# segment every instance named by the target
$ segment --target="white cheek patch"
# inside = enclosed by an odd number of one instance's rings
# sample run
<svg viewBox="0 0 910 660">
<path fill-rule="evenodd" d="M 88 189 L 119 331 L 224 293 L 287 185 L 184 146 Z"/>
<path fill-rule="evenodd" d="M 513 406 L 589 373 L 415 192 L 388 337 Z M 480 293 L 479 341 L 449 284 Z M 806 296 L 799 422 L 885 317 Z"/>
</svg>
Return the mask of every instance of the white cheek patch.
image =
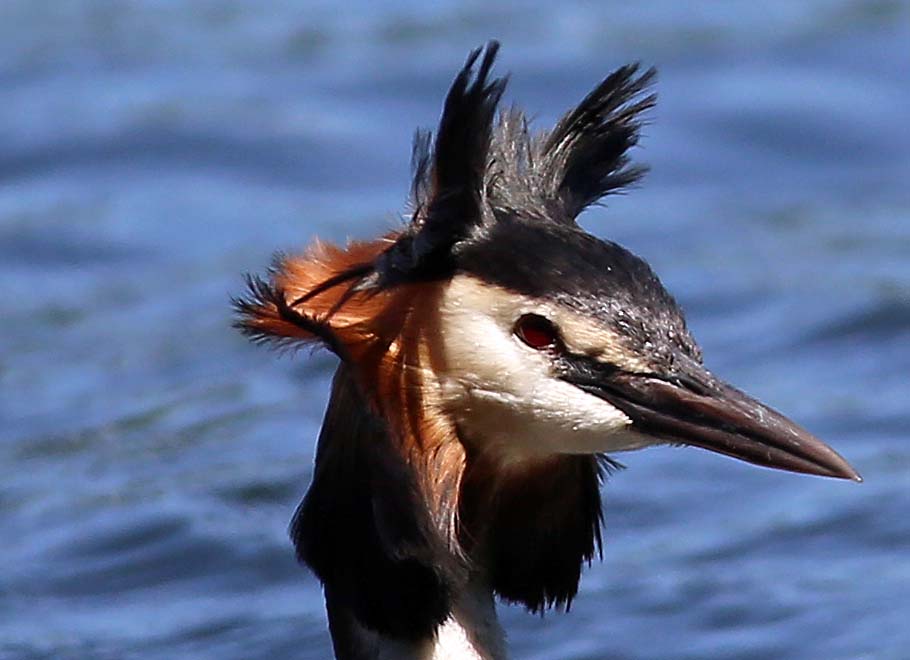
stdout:
<svg viewBox="0 0 910 660">
<path fill-rule="evenodd" d="M 631 421 L 625 414 L 605 401 L 555 377 L 548 354 L 530 348 L 515 337 L 512 331 L 515 320 L 525 313 L 547 314 L 539 305 L 521 296 L 481 283 L 471 277 L 459 276 L 451 281 L 443 297 L 441 308 L 442 351 L 445 373 L 439 374 L 443 401 L 469 440 L 516 458 L 557 453 L 593 453 L 634 449 L 648 444 L 648 439 L 630 430 Z"/>
</svg>

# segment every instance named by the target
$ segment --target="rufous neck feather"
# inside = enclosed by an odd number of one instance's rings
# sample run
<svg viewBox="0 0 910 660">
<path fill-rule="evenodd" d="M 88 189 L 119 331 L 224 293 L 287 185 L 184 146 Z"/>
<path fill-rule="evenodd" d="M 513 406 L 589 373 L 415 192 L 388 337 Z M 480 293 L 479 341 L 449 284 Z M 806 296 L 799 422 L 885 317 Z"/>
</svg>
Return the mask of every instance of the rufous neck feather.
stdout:
<svg viewBox="0 0 910 660">
<path fill-rule="evenodd" d="M 274 267 L 270 281 L 252 282 L 253 299 L 244 302 L 244 330 L 255 338 L 297 342 L 324 342 L 343 362 L 331 401 L 346 408 L 334 422 L 330 403 L 316 465 L 332 464 L 358 456 L 361 463 L 371 461 L 372 488 L 390 488 L 383 478 L 405 479 L 413 491 L 399 505 L 421 508 L 434 536 L 432 552 L 447 555 L 429 559 L 444 566 L 442 583 L 454 591 L 468 575 L 480 572 L 498 594 L 536 611 L 552 605 L 567 605 L 575 594 L 582 563 L 590 560 L 600 544 L 599 463 L 595 457 L 562 455 L 511 466 L 506 470 L 496 456 L 485 451 L 481 437 L 466 443 L 440 400 L 434 374 L 446 372 L 439 344 L 442 336 L 438 311 L 445 280 L 399 285 L 387 291 L 360 291 L 345 276 L 375 259 L 394 237 L 371 243 L 354 243 L 346 249 L 319 243 L 302 257 L 285 259 Z M 371 436 L 343 438 L 359 407 L 370 417 Z M 344 479 L 361 478 L 350 474 L 320 481 L 321 488 L 345 488 Z M 380 467 L 394 464 L 389 476 L 381 474 Z M 379 446 L 386 455 L 376 459 Z"/>
</svg>

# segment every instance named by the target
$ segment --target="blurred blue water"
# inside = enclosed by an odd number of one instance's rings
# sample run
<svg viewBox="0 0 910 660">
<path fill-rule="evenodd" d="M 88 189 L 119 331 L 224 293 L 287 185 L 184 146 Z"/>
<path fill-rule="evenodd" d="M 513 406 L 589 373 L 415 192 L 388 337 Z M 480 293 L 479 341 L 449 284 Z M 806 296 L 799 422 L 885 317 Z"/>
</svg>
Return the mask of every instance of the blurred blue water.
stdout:
<svg viewBox="0 0 910 660">
<path fill-rule="evenodd" d="M 529 3 L 519 8 L 403 0 L 381 5 L 289 2 L 59 0 L 53 3 L 7 0 L 0 7 L 0 489 L 0 658 L 328 658 L 329 651 L 319 584 L 295 564 L 284 529 L 306 485 L 333 360 L 324 355 L 284 360 L 247 345 L 229 329 L 228 295 L 239 291 L 242 271 L 262 269 L 274 249 L 302 246 L 313 237 L 366 237 L 395 224 L 405 196 L 412 129 L 433 124 L 449 80 L 469 49 L 495 36 L 504 42 L 500 71 L 513 71 L 509 94 L 546 125 L 612 68 L 633 59 L 660 67 L 660 103 L 638 156 L 653 167 L 642 188 L 586 215 L 583 224 L 645 256 L 684 305 L 712 369 L 791 415 L 837 447 L 867 478 L 862 486 L 765 471 L 693 450 L 656 449 L 620 457 L 629 467 L 606 486 L 606 556 L 587 571 L 572 614 L 534 617 L 509 607 L 501 610 L 517 658 L 910 658 L 910 249 L 910 84 L 910 6 L 898 1 L 674 3 Z"/>
</svg>

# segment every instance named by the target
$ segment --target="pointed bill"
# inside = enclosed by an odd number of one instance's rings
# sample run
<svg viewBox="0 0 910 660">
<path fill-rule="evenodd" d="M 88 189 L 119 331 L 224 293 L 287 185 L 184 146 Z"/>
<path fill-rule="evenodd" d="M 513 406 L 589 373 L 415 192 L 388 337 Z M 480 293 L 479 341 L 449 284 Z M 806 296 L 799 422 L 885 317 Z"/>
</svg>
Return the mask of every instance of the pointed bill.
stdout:
<svg viewBox="0 0 910 660">
<path fill-rule="evenodd" d="M 587 383 L 584 389 L 606 400 L 626 414 L 638 431 L 677 443 L 699 447 L 762 466 L 795 472 L 861 481 L 860 475 L 842 457 L 826 444 L 784 416 L 753 398 L 716 378 L 700 365 L 690 360 L 685 362 L 684 372 L 669 378 L 618 371 L 595 387 Z"/>
</svg>

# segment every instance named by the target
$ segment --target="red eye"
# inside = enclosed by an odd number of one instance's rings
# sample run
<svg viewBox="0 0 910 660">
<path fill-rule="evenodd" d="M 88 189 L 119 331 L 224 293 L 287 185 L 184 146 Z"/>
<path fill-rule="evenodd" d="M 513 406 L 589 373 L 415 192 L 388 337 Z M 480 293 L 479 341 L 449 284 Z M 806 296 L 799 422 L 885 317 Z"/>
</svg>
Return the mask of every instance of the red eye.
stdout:
<svg viewBox="0 0 910 660">
<path fill-rule="evenodd" d="M 549 349 L 557 346 L 559 342 L 558 332 L 555 326 L 548 320 L 541 316 L 533 314 L 526 314 L 519 318 L 515 325 L 514 334 L 526 344 L 532 348 L 539 350 Z"/>
</svg>

